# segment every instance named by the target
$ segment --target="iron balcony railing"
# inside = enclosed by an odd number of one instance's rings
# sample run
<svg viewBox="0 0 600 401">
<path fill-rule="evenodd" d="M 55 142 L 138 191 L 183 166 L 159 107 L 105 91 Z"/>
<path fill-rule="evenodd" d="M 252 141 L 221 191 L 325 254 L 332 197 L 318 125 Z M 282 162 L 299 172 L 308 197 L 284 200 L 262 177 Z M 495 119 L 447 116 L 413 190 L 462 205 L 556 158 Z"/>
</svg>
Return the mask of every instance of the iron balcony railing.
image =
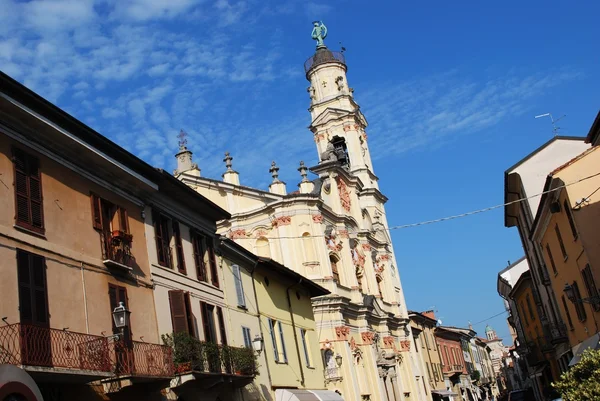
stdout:
<svg viewBox="0 0 600 401">
<path fill-rule="evenodd" d="M 78 370 L 85 374 L 93 372 L 100 372 L 118 375 L 153 377 L 168 377 L 173 376 L 174 370 L 171 348 L 165 346 L 134 341 L 113 340 L 112 338 L 17 323 L 0 327 L 0 364 L 8 364 L 52 368 L 60 368 Z"/>
<path fill-rule="evenodd" d="M 457 364 L 452 364 L 448 365 L 443 365 L 442 369 L 444 373 L 461 372 L 463 371 L 463 365 Z"/>
<path fill-rule="evenodd" d="M 346 63 L 344 54 L 341 52 L 325 50 L 321 50 L 316 52 L 315 54 L 305 61 L 304 65 L 305 73 L 308 73 L 309 70 L 318 65 L 323 63 L 332 62 L 336 62 L 341 63 L 345 65 Z"/>
<path fill-rule="evenodd" d="M 556 344 L 568 341 L 567 326 L 563 323 L 557 322 L 559 323 L 551 323 L 547 324 L 546 329 L 549 332 L 550 340 L 553 344 Z"/>
</svg>

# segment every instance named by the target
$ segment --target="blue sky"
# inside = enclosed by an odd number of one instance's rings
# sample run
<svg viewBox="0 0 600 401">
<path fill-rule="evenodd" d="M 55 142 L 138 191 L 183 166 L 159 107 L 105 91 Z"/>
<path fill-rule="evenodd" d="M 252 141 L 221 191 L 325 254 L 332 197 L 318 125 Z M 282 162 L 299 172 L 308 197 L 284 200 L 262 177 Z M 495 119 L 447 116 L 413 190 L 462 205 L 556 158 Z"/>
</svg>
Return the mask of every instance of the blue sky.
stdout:
<svg viewBox="0 0 600 401">
<path fill-rule="evenodd" d="M 189 144 L 204 176 L 218 178 L 224 170 L 223 153 L 230 150 L 243 184 L 266 188 L 270 179 L 268 171 L 271 159 L 281 165 L 280 175 L 291 191 L 300 178 L 296 170 L 299 160 L 313 165 L 318 157 L 309 130 L 309 103 L 302 63 L 314 52 L 314 43 L 310 38 L 311 20 L 322 19 L 330 29 L 326 43 L 335 50 L 341 41 L 347 49 L 348 79 L 367 118 L 370 147 L 383 192 L 390 198 L 387 209 L 390 226 L 432 219 L 502 203 L 504 170 L 551 137 L 550 120 L 532 118 L 540 113 L 568 114 L 560 123 L 562 134 L 585 135 L 598 111 L 597 95 L 600 91 L 597 20 L 600 8 L 596 2 L 415 2 L 381 1 L 365 3 L 355 0 L 317 1 L 233 0 L 64 0 L 32 1 L 0 0 L 0 69 L 155 166 L 173 170 L 178 131 L 182 128 L 189 133 Z M 393 231 L 395 249 L 409 309 L 422 310 L 434 307 L 445 324 L 461 325 L 482 320 L 504 310 L 496 291 L 496 272 L 523 255 L 516 230 L 504 228 L 501 210 L 439 224 Z M 475 326 L 481 335 L 486 322 L 491 323 L 502 337 L 509 333 L 502 316 Z"/>
</svg>

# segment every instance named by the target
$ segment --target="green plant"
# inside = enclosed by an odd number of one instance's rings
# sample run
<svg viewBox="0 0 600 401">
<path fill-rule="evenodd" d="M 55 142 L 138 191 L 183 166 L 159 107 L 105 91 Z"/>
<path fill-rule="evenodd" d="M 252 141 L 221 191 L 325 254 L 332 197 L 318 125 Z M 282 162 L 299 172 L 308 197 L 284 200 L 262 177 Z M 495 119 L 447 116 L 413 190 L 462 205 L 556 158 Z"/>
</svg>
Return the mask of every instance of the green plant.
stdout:
<svg viewBox="0 0 600 401">
<path fill-rule="evenodd" d="M 471 373 L 471 379 L 475 381 L 479 381 L 481 377 L 480 371 L 476 370 Z"/>
<path fill-rule="evenodd" d="M 203 371 L 204 369 L 203 344 L 199 341 L 187 333 L 182 332 L 180 333 L 166 334 L 161 336 L 163 343 L 173 349 L 173 359 L 176 371 L 179 373 L 186 371 L 195 370 Z"/>
<path fill-rule="evenodd" d="M 257 370 L 256 356 L 253 350 L 249 348 L 243 348 L 232 348 L 230 352 L 231 352 L 231 356 L 232 364 L 234 368 L 235 372 L 233 373 L 244 375 L 251 376 L 259 374 Z"/>
<path fill-rule="evenodd" d="M 583 353 L 579 362 L 561 376 L 559 380 L 551 385 L 561 394 L 564 401 L 595 401 L 600 399 L 600 351 L 588 349 Z"/>
</svg>

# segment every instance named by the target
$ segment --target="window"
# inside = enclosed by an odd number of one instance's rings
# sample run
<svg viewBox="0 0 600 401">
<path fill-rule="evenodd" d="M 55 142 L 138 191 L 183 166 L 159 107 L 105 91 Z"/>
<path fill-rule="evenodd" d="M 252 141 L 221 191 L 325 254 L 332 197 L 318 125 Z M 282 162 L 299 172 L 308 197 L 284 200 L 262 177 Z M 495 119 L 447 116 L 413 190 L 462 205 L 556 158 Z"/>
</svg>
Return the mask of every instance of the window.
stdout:
<svg viewBox="0 0 600 401">
<path fill-rule="evenodd" d="M 216 329 L 214 319 L 214 311 L 215 307 L 213 305 L 207 304 L 201 301 L 200 303 L 204 336 L 205 341 L 217 344 L 217 340 Z"/>
<path fill-rule="evenodd" d="M 15 224 L 20 227 L 42 234 L 44 234 L 43 203 L 41 175 L 39 161 L 37 158 L 26 153 L 19 149 L 13 148 L 14 179 L 16 219 Z"/>
<path fill-rule="evenodd" d="M 100 197 L 96 193 L 91 193 L 90 196 L 93 228 L 98 231 L 101 237 L 102 251 L 103 260 L 112 260 L 127 266 L 131 266 L 133 262 L 133 258 L 130 251 L 133 237 L 129 233 L 129 225 L 127 212 L 125 208 L 116 205 Z"/>
<path fill-rule="evenodd" d="M 262 257 L 269 258 L 271 257 L 270 246 L 268 239 L 264 237 L 261 237 L 256 240 L 255 245 L 255 251 L 256 255 Z"/>
<path fill-rule="evenodd" d="M 216 308 L 217 318 L 219 326 L 221 343 L 223 345 L 227 345 L 227 339 L 226 330 L 223 313 L 222 308 L 217 306 Z"/>
<path fill-rule="evenodd" d="M 310 262 L 315 262 L 317 259 L 315 253 L 315 251 L 312 237 L 311 237 L 310 233 L 306 232 L 302 234 L 302 241 L 304 250 L 305 262 L 309 263 Z"/>
<path fill-rule="evenodd" d="M 120 306 L 121 302 L 129 310 L 127 292 L 125 287 L 119 286 L 113 284 L 109 284 L 110 317 L 112 324 L 113 333 L 117 334 L 121 332 L 115 325 L 112 313 L 116 307 Z M 131 321 L 130 324 L 123 328 L 124 332 L 124 337 L 126 342 L 130 342 L 132 338 L 131 329 Z"/>
<path fill-rule="evenodd" d="M 171 251 L 168 218 L 159 213 L 155 212 L 153 217 L 157 254 L 158 264 L 162 266 L 172 268 L 173 264 Z"/>
<path fill-rule="evenodd" d="M 173 333 L 177 333 L 184 332 L 189 334 L 195 338 L 194 319 L 191 309 L 190 298 L 190 293 L 179 290 L 173 290 L 168 292 L 172 323 Z"/>
<path fill-rule="evenodd" d="M 574 221 L 571 208 L 568 201 L 565 199 L 563 204 L 565 212 L 567 216 L 567 217 L 574 240 L 575 240 L 579 237 L 578 236 Z"/>
<path fill-rule="evenodd" d="M 565 248 L 561 234 L 557 223 L 554 228 L 558 240 L 561 251 L 562 254 L 565 260 L 566 260 L 568 256 Z"/>
<path fill-rule="evenodd" d="M 206 250 L 205 241 L 205 237 L 195 231 L 191 231 L 191 240 L 193 248 L 195 266 L 198 280 L 206 282 L 207 280 L 207 273 L 205 259 Z"/>
<path fill-rule="evenodd" d="M 240 268 L 238 265 L 232 265 L 233 274 L 234 278 L 235 285 L 237 297 L 238 306 L 245 308 L 246 306 L 245 302 L 245 298 L 243 288 L 242 278 Z"/>
<path fill-rule="evenodd" d="M 186 274 L 185 260 L 184 257 L 182 241 L 179 222 L 173 220 L 172 223 L 173 237 L 174 235 L 177 264 L 177 268 L 180 273 Z"/>
<path fill-rule="evenodd" d="M 428 337 L 426 332 L 423 332 L 423 336 L 425 340 L 425 344 L 428 350 L 430 348 L 429 343 Z"/>
<path fill-rule="evenodd" d="M 334 255 L 330 255 L 330 260 L 332 272 L 333 281 L 337 284 L 341 283 L 340 282 L 340 277 L 338 269 L 338 258 Z"/>
<path fill-rule="evenodd" d="M 248 348 L 252 349 L 253 347 L 252 343 L 251 332 L 249 328 L 247 327 L 242 326 L 242 330 L 244 345 L 247 349 Z"/>
<path fill-rule="evenodd" d="M 309 346 L 308 333 L 306 329 L 300 329 L 300 335 L 302 342 L 306 365 L 308 367 L 312 367 L 312 360 L 310 356 L 309 350 Z"/>
<path fill-rule="evenodd" d="M 589 264 L 586 264 L 585 268 L 581 272 L 589 298 L 598 297 L 599 294 L 595 282 L 591 269 Z M 592 304 L 594 310 L 596 311 L 600 310 L 600 305 L 597 303 Z"/>
<path fill-rule="evenodd" d="M 288 363 L 283 333 L 283 327 L 281 322 L 270 319 L 268 319 L 271 339 L 273 344 L 275 361 L 281 363 Z"/>
<path fill-rule="evenodd" d="M 571 317 L 569 311 L 567 303 L 564 294 L 562 297 L 562 301 L 565 312 L 570 329 L 574 329 L 574 328 Z"/>
<path fill-rule="evenodd" d="M 49 317 L 47 295 L 46 266 L 44 257 L 21 250 L 17 248 L 17 264 L 18 282 L 19 300 L 20 322 L 28 324 L 32 324 L 45 327 L 49 327 Z"/>
<path fill-rule="evenodd" d="M 584 304 L 581 300 L 582 299 L 578 286 L 578 284 L 575 280 L 572 285 L 575 298 L 575 307 L 578 318 L 582 322 L 586 320 L 587 317 L 585 309 Z"/>
<path fill-rule="evenodd" d="M 531 320 L 534 321 L 536 320 L 535 316 L 531 303 L 529 294 L 527 294 L 526 299 L 527 306 Z"/>
<path fill-rule="evenodd" d="M 547 244 L 546 247 L 546 251 L 548 255 L 552 269 L 555 275 L 558 274 L 557 270 L 549 244 Z"/>
</svg>

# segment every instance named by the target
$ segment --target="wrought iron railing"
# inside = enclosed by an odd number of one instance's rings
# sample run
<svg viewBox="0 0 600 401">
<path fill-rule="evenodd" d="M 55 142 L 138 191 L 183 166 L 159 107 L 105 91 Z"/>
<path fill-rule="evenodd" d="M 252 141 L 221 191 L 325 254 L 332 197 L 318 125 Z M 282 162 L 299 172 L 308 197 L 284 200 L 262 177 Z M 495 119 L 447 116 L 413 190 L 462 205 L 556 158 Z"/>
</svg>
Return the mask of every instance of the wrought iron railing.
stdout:
<svg viewBox="0 0 600 401">
<path fill-rule="evenodd" d="M 0 364 L 7 364 L 53 368 L 63 368 L 79 370 L 88 372 L 101 372 L 122 375 L 153 377 L 168 377 L 173 376 L 174 368 L 171 348 L 161 345 L 132 341 L 116 340 L 112 338 L 17 323 L 0 327 Z"/>
<path fill-rule="evenodd" d="M 130 268 L 134 266 L 135 259 L 131 253 L 132 237 L 131 235 L 120 231 L 114 231 L 112 232 L 104 232 L 102 236 L 103 242 L 103 260 L 116 263 Z"/>
<path fill-rule="evenodd" d="M 535 341 L 531 341 L 527 343 L 527 347 L 529 351 L 526 357 L 529 365 L 534 366 L 539 364 L 545 361 L 544 354 L 543 356 L 542 348 L 544 348 L 546 344 L 544 337 L 538 337 Z"/>
<path fill-rule="evenodd" d="M 558 323 L 552 323 L 548 324 L 546 329 L 549 333 L 550 337 L 550 341 L 553 343 L 567 342 L 568 340 L 567 328 L 565 324 L 560 322 Z"/>
<path fill-rule="evenodd" d="M 340 369 L 337 367 L 326 367 L 325 370 L 325 378 L 330 380 L 332 379 L 336 379 L 341 377 Z"/>
<path fill-rule="evenodd" d="M 447 373 L 456 372 L 462 372 L 463 370 L 463 365 L 457 364 L 450 364 L 448 365 L 443 365 L 443 372 Z"/>
<path fill-rule="evenodd" d="M 338 62 L 346 65 L 345 58 L 342 52 L 333 51 L 325 50 L 327 51 L 318 52 L 305 61 L 304 65 L 305 73 L 306 73 L 312 68 L 322 63 L 331 62 Z"/>
</svg>

